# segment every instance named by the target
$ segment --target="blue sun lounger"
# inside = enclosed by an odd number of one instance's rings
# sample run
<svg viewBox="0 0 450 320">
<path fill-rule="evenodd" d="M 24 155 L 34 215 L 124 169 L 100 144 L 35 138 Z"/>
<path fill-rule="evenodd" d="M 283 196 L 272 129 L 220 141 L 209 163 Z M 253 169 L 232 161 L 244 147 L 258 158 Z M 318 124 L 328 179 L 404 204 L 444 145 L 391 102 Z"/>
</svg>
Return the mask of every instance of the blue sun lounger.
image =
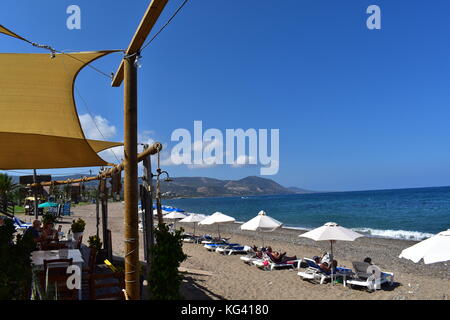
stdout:
<svg viewBox="0 0 450 320">
<path fill-rule="evenodd" d="M 29 223 L 24 223 L 19 219 L 16 217 L 13 218 L 13 219 L 16 230 L 25 230 L 30 227 L 33 226 Z"/>
<path fill-rule="evenodd" d="M 251 251 L 252 249 L 251 247 L 247 246 L 223 246 L 222 247 L 218 247 L 215 251 L 219 253 L 230 255 L 240 253 L 247 253 Z"/>
<path fill-rule="evenodd" d="M 211 244 L 205 244 L 204 246 L 207 250 L 211 251 L 215 251 L 217 248 L 222 247 L 236 247 L 241 246 L 240 244 L 236 243 L 215 243 Z"/>
</svg>

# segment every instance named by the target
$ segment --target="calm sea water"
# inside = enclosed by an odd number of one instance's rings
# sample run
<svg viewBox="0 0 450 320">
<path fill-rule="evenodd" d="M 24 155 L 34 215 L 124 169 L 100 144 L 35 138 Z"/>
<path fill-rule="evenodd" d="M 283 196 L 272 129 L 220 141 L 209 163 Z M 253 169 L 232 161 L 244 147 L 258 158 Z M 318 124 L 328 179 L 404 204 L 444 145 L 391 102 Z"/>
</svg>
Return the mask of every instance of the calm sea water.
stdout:
<svg viewBox="0 0 450 320">
<path fill-rule="evenodd" d="M 324 193 L 293 195 L 236 197 L 190 199 L 179 199 L 165 200 L 164 204 L 181 208 L 189 212 L 211 214 L 218 211 L 234 217 L 238 221 L 244 222 L 254 217 L 260 210 L 264 210 L 267 214 L 283 223 L 285 227 L 290 227 L 304 229 L 312 229 L 320 226 L 327 222 L 335 222 L 348 228 L 374 236 L 392 238 L 421 240 L 439 232 L 450 228 L 450 187 L 428 188 L 349 192 Z"/>
</svg>

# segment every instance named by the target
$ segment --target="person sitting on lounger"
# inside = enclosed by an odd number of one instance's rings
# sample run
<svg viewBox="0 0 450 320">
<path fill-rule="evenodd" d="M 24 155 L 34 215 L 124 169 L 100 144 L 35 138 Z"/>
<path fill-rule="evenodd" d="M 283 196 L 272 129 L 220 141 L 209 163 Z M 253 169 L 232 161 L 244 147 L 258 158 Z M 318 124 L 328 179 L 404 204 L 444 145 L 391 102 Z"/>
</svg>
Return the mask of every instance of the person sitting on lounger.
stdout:
<svg viewBox="0 0 450 320">
<path fill-rule="evenodd" d="M 288 261 L 294 260 L 298 260 L 296 256 L 290 257 L 286 256 L 286 252 L 282 253 L 280 253 L 276 251 L 273 252 L 271 247 L 268 247 L 266 253 L 270 258 L 272 261 L 278 264 L 285 263 Z"/>
<path fill-rule="evenodd" d="M 321 262 L 321 258 L 319 256 L 315 256 L 311 259 L 315 261 L 318 266 Z"/>
<path fill-rule="evenodd" d="M 58 240 L 58 234 L 57 230 L 54 229 L 54 224 L 51 222 L 46 222 L 48 223 L 44 223 L 44 226 L 42 230 L 42 238 L 44 241 L 57 240 Z"/>
<path fill-rule="evenodd" d="M 262 258 L 263 256 L 263 254 L 266 250 L 266 248 L 262 247 L 260 251 L 256 245 L 255 244 L 252 248 L 254 253 L 257 258 Z"/>
<path fill-rule="evenodd" d="M 337 268 L 338 264 L 337 260 L 333 260 L 331 264 L 331 265 L 326 262 L 319 264 L 320 269 L 327 274 L 331 274 L 332 270 Z"/>
<path fill-rule="evenodd" d="M 366 257 L 363 262 L 365 262 L 371 265 L 372 265 L 372 259 L 370 257 Z"/>
<path fill-rule="evenodd" d="M 321 259 L 321 263 L 327 263 L 329 265 L 331 262 L 331 257 L 330 253 L 326 252 L 325 252 L 322 257 Z"/>
</svg>

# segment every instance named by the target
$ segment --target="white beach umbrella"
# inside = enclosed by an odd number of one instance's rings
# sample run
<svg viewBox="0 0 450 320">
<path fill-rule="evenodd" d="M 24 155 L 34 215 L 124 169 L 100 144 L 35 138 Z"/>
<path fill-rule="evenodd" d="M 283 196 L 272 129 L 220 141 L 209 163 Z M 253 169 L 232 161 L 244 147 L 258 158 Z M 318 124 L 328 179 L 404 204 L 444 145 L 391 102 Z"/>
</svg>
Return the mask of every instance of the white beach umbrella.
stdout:
<svg viewBox="0 0 450 320">
<path fill-rule="evenodd" d="M 209 216 L 208 216 L 203 220 L 199 222 L 199 225 L 212 225 L 217 224 L 218 228 L 218 233 L 220 239 L 220 230 L 219 228 L 220 224 L 224 224 L 231 223 L 235 222 L 235 218 L 231 217 L 219 212 L 215 212 L 215 213 Z"/>
<path fill-rule="evenodd" d="M 169 219 L 174 220 L 183 219 L 187 217 L 185 214 L 178 212 L 173 211 L 165 215 L 164 216 L 165 219 Z"/>
<path fill-rule="evenodd" d="M 337 223 L 332 222 L 328 222 L 322 226 L 300 235 L 298 236 L 309 238 L 316 241 L 330 241 L 331 247 L 331 260 L 333 260 L 333 243 L 336 241 L 353 241 L 358 238 L 363 236 L 363 235 L 338 225 Z"/>
<path fill-rule="evenodd" d="M 358 238 L 363 236 L 363 235 L 341 226 L 333 222 L 328 222 L 322 226 L 300 235 L 298 236 L 312 239 L 316 241 L 353 241 Z"/>
<path fill-rule="evenodd" d="M 404 258 L 411 260 L 416 263 L 417 263 L 423 258 L 425 264 L 429 264 L 434 263 L 448 261 L 450 260 L 450 229 L 439 233 L 408 248 L 402 251 L 399 257 Z"/>
<path fill-rule="evenodd" d="M 192 223 L 194 226 L 194 236 L 195 234 L 195 230 L 196 224 L 205 219 L 206 217 L 206 216 L 202 214 L 198 214 L 192 213 L 190 215 L 185 218 L 184 218 L 178 222 L 187 223 Z"/>
<path fill-rule="evenodd" d="M 240 228 L 242 230 L 254 231 L 258 232 L 271 232 L 278 228 L 282 226 L 282 223 L 268 216 L 267 216 L 265 211 L 260 211 L 257 216 L 243 224 Z M 262 235 L 263 243 L 263 248 L 264 246 L 264 239 Z"/>
<path fill-rule="evenodd" d="M 173 211 L 163 216 L 164 219 L 173 220 L 174 220 L 174 227 L 175 229 L 176 221 L 179 220 L 183 219 L 187 217 L 185 214 L 179 212 Z"/>
</svg>

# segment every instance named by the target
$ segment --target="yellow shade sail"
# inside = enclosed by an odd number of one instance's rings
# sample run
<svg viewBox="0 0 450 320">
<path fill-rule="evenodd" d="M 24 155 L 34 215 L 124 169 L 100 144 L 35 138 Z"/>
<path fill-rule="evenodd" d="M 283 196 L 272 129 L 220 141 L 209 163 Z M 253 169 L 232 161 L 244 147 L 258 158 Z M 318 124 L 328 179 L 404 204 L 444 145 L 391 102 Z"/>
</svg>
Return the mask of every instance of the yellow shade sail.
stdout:
<svg viewBox="0 0 450 320">
<path fill-rule="evenodd" d="M 111 142 L 91 140 L 86 140 L 80 124 L 74 101 L 73 92 L 74 82 L 79 71 L 87 64 L 105 55 L 115 51 L 92 52 L 61 54 L 56 54 L 53 59 L 49 54 L 20 54 L 0 53 L 0 169 L 39 169 L 94 166 L 103 166 L 108 164 L 96 154 L 97 152 L 122 144 Z"/>
</svg>

